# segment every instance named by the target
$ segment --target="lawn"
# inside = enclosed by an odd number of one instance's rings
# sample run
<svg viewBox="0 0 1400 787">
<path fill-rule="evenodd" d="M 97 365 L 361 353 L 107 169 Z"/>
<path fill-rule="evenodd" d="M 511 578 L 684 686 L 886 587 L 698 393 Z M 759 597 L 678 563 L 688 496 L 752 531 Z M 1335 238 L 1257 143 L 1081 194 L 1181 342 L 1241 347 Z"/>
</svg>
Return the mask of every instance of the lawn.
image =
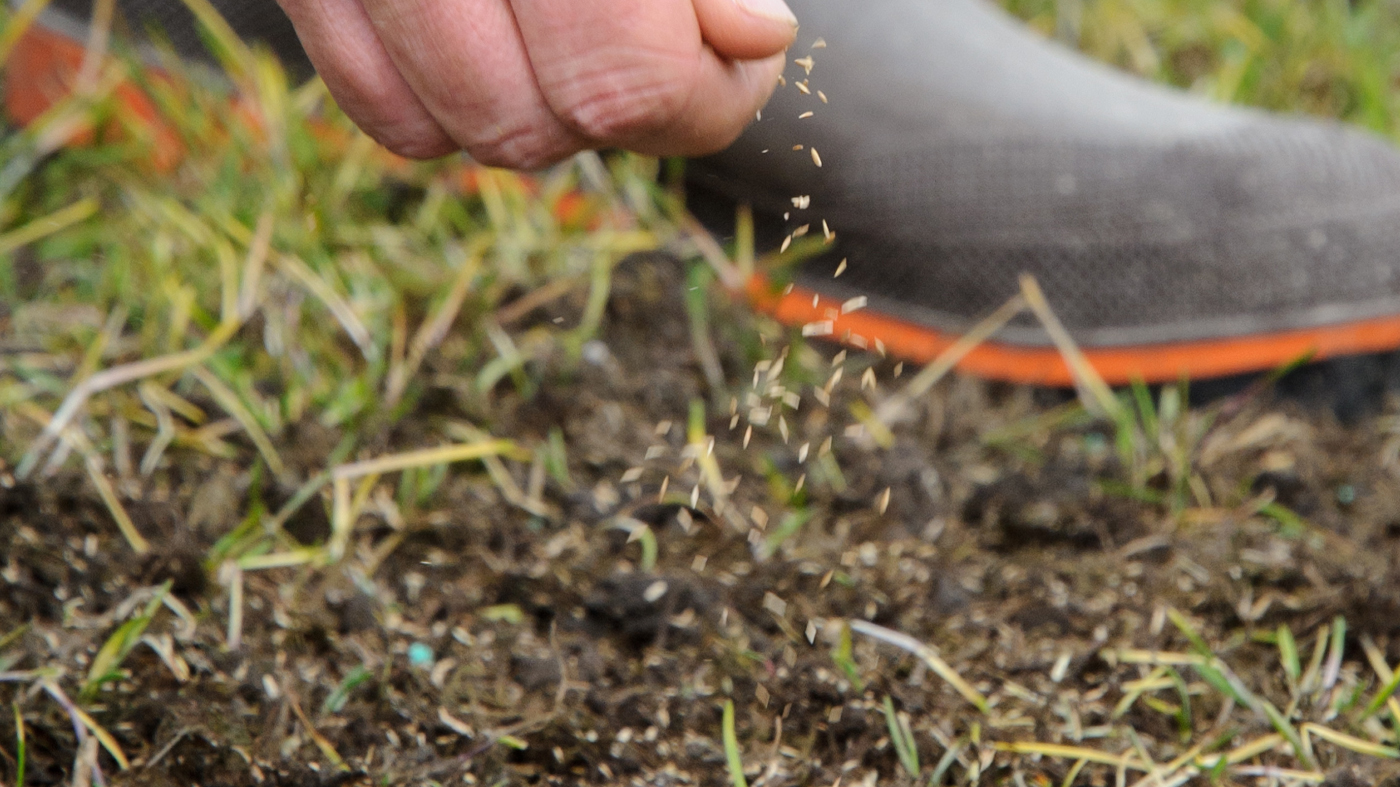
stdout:
<svg viewBox="0 0 1400 787">
<path fill-rule="evenodd" d="M 676 164 L 625 154 L 586 154 L 538 176 L 474 168 L 457 159 L 415 164 L 384 154 L 337 112 L 319 81 L 298 86 L 205 14 L 221 75 L 166 59 L 164 76 L 144 75 L 118 43 L 73 98 L 0 140 L 0 696 L 0 785 L 619 784 L 676 785 L 1373 785 L 1400 781 L 1400 506 L 1400 407 L 1380 388 L 1349 397 L 1340 419 L 1304 369 L 1203 398 L 1183 385 L 1112 392 L 1086 378 L 1085 398 L 908 369 L 896 359 L 813 341 L 759 314 L 721 284 L 752 267 L 778 276 L 800 254 L 709 235 L 686 215 Z M 1394 138 L 1400 127 L 1400 5 L 1382 0 L 1015 0 L 1010 7 L 1037 28 L 1120 66 L 1219 99 L 1344 118 Z M 11 12 L 0 23 L 0 58 L 8 54 L 24 20 Z M 142 94 L 145 114 L 116 97 Z"/>
</svg>

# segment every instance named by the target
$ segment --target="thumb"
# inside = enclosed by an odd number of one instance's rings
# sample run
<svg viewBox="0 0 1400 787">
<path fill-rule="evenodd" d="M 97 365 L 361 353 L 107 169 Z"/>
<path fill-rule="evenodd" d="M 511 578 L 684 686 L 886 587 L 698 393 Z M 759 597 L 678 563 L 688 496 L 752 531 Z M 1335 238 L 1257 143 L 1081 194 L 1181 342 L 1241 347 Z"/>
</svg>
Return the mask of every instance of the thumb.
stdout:
<svg viewBox="0 0 1400 787">
<path fill-rule="evenodd" d="M 753 60 L 766 58 L 784 51 L 794 41 L 798 23 L 796 18 L 783 0 L 692 0 L 702 37 L 721 58 L 733 60 Z"/>
</svg>

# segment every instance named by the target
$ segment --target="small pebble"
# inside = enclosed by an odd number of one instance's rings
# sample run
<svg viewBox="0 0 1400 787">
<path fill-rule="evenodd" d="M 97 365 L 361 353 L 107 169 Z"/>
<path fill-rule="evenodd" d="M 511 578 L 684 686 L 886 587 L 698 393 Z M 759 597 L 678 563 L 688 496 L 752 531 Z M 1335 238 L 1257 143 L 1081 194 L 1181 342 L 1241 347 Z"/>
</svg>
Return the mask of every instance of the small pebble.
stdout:
<svg viewBox="0 0 1400 787">
<path fill-rule="evenodd" d="M 415 642 L 408 649 L 408 658 L 411 665 L 418 668 L 425 668 L 431 666 L 434 661 L 434 653 L 432 648 L 425 643 Z"/>
</svg>

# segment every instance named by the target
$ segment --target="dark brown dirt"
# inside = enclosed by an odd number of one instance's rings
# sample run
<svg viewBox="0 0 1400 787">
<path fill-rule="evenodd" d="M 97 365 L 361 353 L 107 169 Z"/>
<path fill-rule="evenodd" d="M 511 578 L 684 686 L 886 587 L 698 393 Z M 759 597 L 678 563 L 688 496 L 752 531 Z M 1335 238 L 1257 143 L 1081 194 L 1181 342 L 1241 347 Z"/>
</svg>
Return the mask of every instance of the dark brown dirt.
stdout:
<svg viewBox="0 0 1400 787">
<path fill-rule="evenodd" d="M 503 382 L 485 407 L 445 383 L 385 439 L 387 449 L 421 446 L 445 419 L 464 418 L 533 446 L 558 427 L 568 448 L 568 479 L 544 476 L 544 517 L 511 504 L 478 465 L 457 465 L 424 504 L 400 506 L 401 523 L 364 515 L 347 566 L 246 571 L 243 647 L 228 649 L 228 576 L 204 561 L 217 539 L 244 518 L 257 498 L 274 508 L 323 464 L 338 437 L 308 423 L 280 440 L 294 466 L 286 483 L 255 481 L 243 466 L 183 454 L 129 495 L 129 509 L 155 553 L 134 557 L 83 475 L 65 472 L 34 482 L 0 476 L 0 669 L 0 700 L 24 715 L 29 786 L 70 781 L 80 746 L 67 714 L 19 673 L 40 669 L 75 697 L 101 644 L 166 581 L 189 619 L 162 608 L 120 670 L 85 706 L 132 760 L 124 773 L 106 753 L 99 760 L 110 783 L 151 785 L 520 784 L 727 784 L 720 709 L 732 697 L 750 784 L 906 784 L 881 707 L 886 695 L 909 716 L 925 773 L 956 745 L 946 783 L 1061 784 L 1072 761 L 999 753 L 997 742 L 1041 741 L 1123 753 L 1130 725 L 1157 763 L 1211 740 L 1222 751 L 1272 732 L 1268 721 L 1231 705 L 1207 686 L 1194 694 L 1184 739 L 1165 692 L 1113 719 L 1126 684 L 1149 671 L 1112 658 L 1117 648 L 1192 650 L 1165 612 L 1179 609 L 1251 690 L 1285 708 L 1290 694 L 1271 635 L 1287 624 L 1307 664 L 1318 629 L 1343 615 L 1348 645 L 1336 685 L 1372 693 L 1377 681 L 1362 652 L 1363 640 L 1400 661 L 1400 483 L 1388 421 L 1365 418 L 1344 428 L 1332 415 L 1262 395 L 1220 418 L 1193 457 L 1199 481 L 1183 511 L 1118 492 L 1125 478 L 1103 425 L 1027 426 L 1018 437 L 989 437 L 1051 411 L 1058 397 L 966 379 L 944 381 L 884 451 L 844 437 L 849 402 L 883 397 L 858 390 L 859 371 L 872 364 L 883 389 L 893 386 L 891 363 L 853 355 L 829 410 L 804 393 L 825 379 L 827 358 L 794 348 L 792 380 L 808 379 L 787 446 L 773 429 L 759 429 L 747 451 L 729 425 L 728 392 L 710 391 L 690 343 L 682 268 L 664 259 L 635 258 L 619 268 L 606 323 L 596 344 L 530 372 L 541 385 L 527 398 Z M 733 510 L 767 512 L 767 529 L 740 530 L 703 495 L 696 510 L 685 506 L 696 472 L 680 469 L 689 402 L 711 399 L 707 428 L 726 479 L 739 475 Z M 908 653 L 856 636 L 850 673 L 833 656 L 840 619 L 866 619 L 926 642 L 993 702 L 984 716 Z M 768 347 L 743 346 L 754 319 L 728 303 L 714 303 L 715 344 L 740 397 L 756 360 L 775 357 L 786 336 L 768 325 Z M 845 486 L 816 472 L 790 506 L 774 503 L 774 489 L 797 480 L 796 444 L 832 436 Z M 1317 743 L 1318 766 L 1334 787 L 1378 783 L 1390 773 L 1383 762 Z M 309 544 L 330 532 L 325 500 L 315 499 L 286 526 L 292 537 Z M 624 515 L 650 524 L 660 548 L 655 566 L 642 569 L 642 546 L 611 525 Z M 0 782 L 14 783 L 16 750 L 14 714 L 0 712 Z M 533 312 L 519 328 L 578 317 L 582 296 Z M 759 547 L 794 512 L 808 519 L 770 558 Z M 1114 784 L 1114 768 L 1090 765 L 1075 784 Z M 1299 515 L 1301 523 L 1260 511 L 1270 499 Z M 517 485 L 530 488 L 530 466 L 509 464 Z M 1302 767 L 1283 751 L 1259 762 Z M 1325 715 L 1304 700 L 1299 721 Z M 620 481 L 630 467 L 646 467 L 637 481 Z M 669 474 L 667 505 L 655 500 Z"/>
</svg>

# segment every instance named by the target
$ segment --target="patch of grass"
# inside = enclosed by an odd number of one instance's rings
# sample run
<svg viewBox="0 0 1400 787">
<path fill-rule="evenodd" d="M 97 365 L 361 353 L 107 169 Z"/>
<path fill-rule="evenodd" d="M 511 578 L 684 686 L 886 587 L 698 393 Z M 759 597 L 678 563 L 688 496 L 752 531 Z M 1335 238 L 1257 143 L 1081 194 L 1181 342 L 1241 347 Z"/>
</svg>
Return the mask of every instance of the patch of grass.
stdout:
<svg viewBox="0 0 1400 787">
<path fill-rule="evenodd" d="M 886 721 L 891 743 L 895 749 L 899 762 L 909 777 L 917 779 L 921 771 L 917 747 L 907 714 L 901 714 L 895 710 L 891 696 L 885 695 L 882 708 Z"/>
<path fill-rule="evenodd" d="M 164 602 L 171 586 L 169 581 L 156 589 L 140 614 L 124 622 L 112 633 L 93 657 L 86 681 L 82 685 L 79 696 L 82 700 L 91 701 L 104 684 L 121 678 L 120 670 L 123 662 L 139 643 L 143 634 Z"/>
</svg>

